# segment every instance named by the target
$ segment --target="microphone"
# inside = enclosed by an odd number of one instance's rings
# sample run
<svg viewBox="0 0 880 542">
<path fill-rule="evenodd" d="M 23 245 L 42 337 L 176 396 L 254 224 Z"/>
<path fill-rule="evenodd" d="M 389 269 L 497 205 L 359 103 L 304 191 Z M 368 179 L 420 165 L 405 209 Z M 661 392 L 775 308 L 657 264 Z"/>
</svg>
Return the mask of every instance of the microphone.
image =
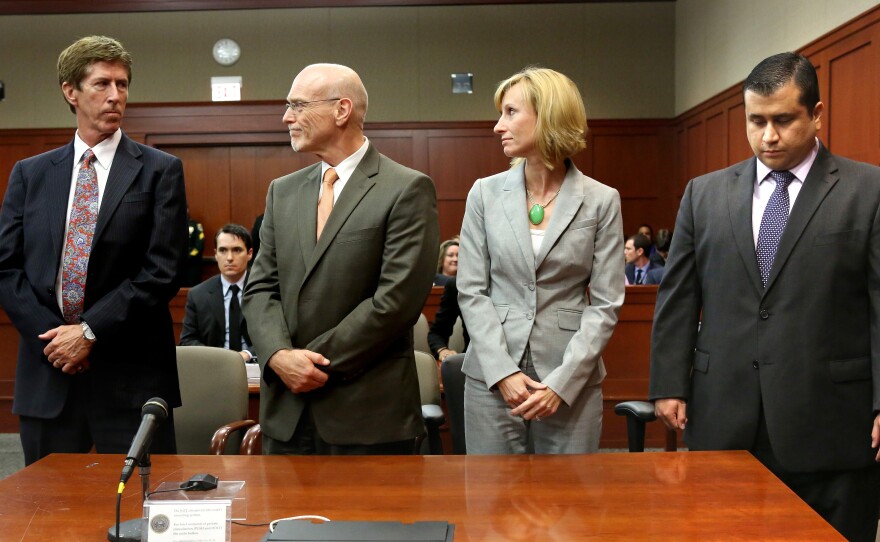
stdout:
<svg viewBox="0 0 880 542">
<path fill-rule="evenodd" d="M 133 473 L 134 469 L 148 452 L 153 435 L 157 429 L 168 416 L 168 405 L 162 398 L 155 397 L 148 400 L 142 408 L 142 422 L 133 440 L 127 455 L 120 479 L 121 488 L 127 482 Z"/>
</svg>

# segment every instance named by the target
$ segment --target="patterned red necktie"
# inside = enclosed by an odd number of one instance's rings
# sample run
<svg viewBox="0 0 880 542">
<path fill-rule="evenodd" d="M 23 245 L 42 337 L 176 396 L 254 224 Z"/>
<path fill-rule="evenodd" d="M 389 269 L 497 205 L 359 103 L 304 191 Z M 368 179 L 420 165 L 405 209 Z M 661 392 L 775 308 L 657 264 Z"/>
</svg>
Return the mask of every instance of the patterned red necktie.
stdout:
<svg viewBox="0 0 880 542">
<path fill-rule="evenodd" d="M 98 184 L 96 172 L 92 164 L 94 153 L 90 148 L 83 154 L 83 162 L 78 173 L 63 257 L 62 274 L 62 302 L 64 319 L 69 324 L 79 323 L 82 314 L 88 262 L 97 218 L 98 206 Z"/>
</svg>

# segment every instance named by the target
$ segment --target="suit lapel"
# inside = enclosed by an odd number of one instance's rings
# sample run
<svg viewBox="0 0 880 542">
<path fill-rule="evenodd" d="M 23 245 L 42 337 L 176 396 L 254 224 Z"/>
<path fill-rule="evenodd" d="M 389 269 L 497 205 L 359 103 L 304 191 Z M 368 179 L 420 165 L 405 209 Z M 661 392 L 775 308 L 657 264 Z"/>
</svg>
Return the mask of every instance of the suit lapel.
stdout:
<svg viewBox="0 0 880 542">
<path fill-rule="evenodd" d="M 219 274 L 211 281 L 208 296 L 210 311 L 212 316 L 218 324 L 219 337 L 222 342 L 225 338 L 226 315 L 225 313 L 224 294 L 221 280 Z"/>
<path fill-rule="evenodd" d="M 534 255 L 531 243 L 531 235 L 529 231 L 528 212 L 526 205 L 526 195 L 524 173 L 524 162 L 513 169 L 509 170 L 502 188 L 501 203 L 513 234 L 528 269 L 533 273 L 536 268 Z"/>
<path fill-rule="evenodd" d="M 838 169 L 829 152 L 820 144 L 819 152 L 798 195 L 789 217 L 778 247 L 770 273 L 765 293 L 769 291 L 812 217 L 827 194 L 840 178 L 837 174 Z"/>
<path fill-rule="evenodd" d="M 321 166 L 319 161 L 306 175 L 307 179 L 299 188 L 299 195 L 292 204 L 291 212 L 298 217 L 298 224 L 299 240 L 305 262 L 309 260 L 308 255 L 312 254 L 316 245 L 317 225 L 317 206 L 321 180 Z"/>
<path fill-rule="evenodd" d="M 67 218 L 67 209 L 70 194 L 74 161 L 73 152 L 73 143 L 71 142 L 51 161 L 51 168 L 47 173 L 47 179 L 49 186 L 47 204 L 49 208 L 48 216 L 51 221 L 49 227 L 53 248 L 53 257 L 60 258 L 65 241 L 64 236 Z M 53 265 L 57 267 L 61 259 L 55 259 Z"/>
<path fill-rule="evenodd" d="M 756 173 L 756 157 L 739 164 L 741 165 L 728 180 L 728 209 L 735 243 L 749 277 L 757 293 L 762 293 L 763 289 L 755 252 L 753 228 L 752 223 L 752 203 Z"/>
<path fill-rule="evenodd" d="M 133 182 L 143 167 L 141 158 L 142 154 L 135 144 L 123 134 L 112 163 L 98 215 L 96 227 L 93 239 L 93 247 L 100 237 L 124 196 L 129 190 Z"/>
<path fill-rule="evenodd" d="M 366 194 L 376 183 L 374 177 L 378 174 L 380 156 L 371 143 L 367 152 L 350 177 L 335 204 L 322 232 L 321 237 L 314 246 L 311 256 L 307 260 L 304 281 L 306 280 L 317 263 L 330 246 L 344 224 Z M 316 237 L 317 203 L 316 195 L 313 207 L 314 224 L 312 226 L 312 240 Z M 317 173 L 320 175 L 320 166 Z"/>
<path fill-rule="evenodd" d="M 556 200 L 556 204 L 538 254 L 536 258 L 535 269 L 539 268 L 549 252 L 566 230 L 582 204 L 585 196 L 581 174 L 572 163 L 566 161 L 568 169 L 558 196 Z"/>
</svg>

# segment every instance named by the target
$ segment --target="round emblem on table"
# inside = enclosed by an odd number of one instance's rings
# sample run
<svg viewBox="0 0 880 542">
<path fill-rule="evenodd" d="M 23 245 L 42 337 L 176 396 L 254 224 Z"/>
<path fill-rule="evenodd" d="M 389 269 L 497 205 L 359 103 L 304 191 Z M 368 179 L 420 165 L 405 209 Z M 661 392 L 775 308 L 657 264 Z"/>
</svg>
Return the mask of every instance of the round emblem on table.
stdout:
<svg viewBox="0 0 880 542">
<path fill-rule="evenodd" d="M 170 522 L 169 517 L 163 514 L 158 514 L 152 519 L 150 523 L 150 527 L 153 532 L 159 533 L 163 533 L 168 530 L 170 526 Z"/>
</svg>

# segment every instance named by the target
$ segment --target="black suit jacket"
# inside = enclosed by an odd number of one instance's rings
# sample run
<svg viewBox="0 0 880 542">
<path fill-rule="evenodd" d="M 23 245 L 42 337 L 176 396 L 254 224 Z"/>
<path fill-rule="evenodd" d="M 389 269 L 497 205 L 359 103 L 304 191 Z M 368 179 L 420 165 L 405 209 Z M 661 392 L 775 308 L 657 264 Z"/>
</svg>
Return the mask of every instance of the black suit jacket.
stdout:
<svg viewBox="0 0 880 542">
<path fill-rule="evenodd" d="M 631 263 L 625 265 L 625 274 L 629 284 L 634 285 L 636 284 L 635 279 L 635 265 Z M 655 269 L 661 268 L 664 266 L 659 265 L 653 261 L 649 261 L 648 268 L 646 272 L 645 276 L 642 277 L 642 284 L 644 284 L 648 274 L 651 271 Z"/>
<path fill-rule="evenodd" d="M 222 282 L 219 274 L 206 280 L 194 287 L 188 292 L 185 313 L 180 340 L 180 346 L 188 346 L 199 345 L 223 348 L 225 343 L 226 327 L 226 315 Z M 242 316 L 242 329 L 245 340 L 249 343 L 244 324 L 244 320 Z"/>
<path fill-rule="evenodd" d="M 751 215 L 756 158 L 690 181 L 683 196 L 671 248 L 656 305 L 652 338 L 650 393 L 652 399 L 674 397 L 687 399 L 685 439 L 692 450 L 753 448 L 762 408 L 773 452 L 785 469 L 794 472 L 853 469 L 874 464 L 870 435 L 875 414 L 880 410 L 880 168 L 832 155 L 822 146 L 793 206 L 780 242 L 766 288 L 762 288 L 756 256 Z"/>
<path fill-rule="evenodd" d="M 63 249 L 66 213 L 74 163 L 73 144 L 18 162 L 13 169 L 0 214 L 0 302 L 20 334 L 13 408 L 15 414 L 51 419 L 60 413 L 73 378 L 89 379 L 94 404 L 110 408 L 139 408 L 151 397 L 160 396 L 172 407 L 180 405 L 173 327 L 168 304 L 178 290 L 178 273 L 185 261 L 187 246 L 186 204 L 182 165 L 178 158 L 135 142 L 123 135 L 115 154 L 98 214 L 89 263 L 82 319 L 88 323 L 98 338 L 89 356 L 90 369 L 81 374 L 70 376 L 52 367 L 42 352 L 47 343 L 36 336 L 64 323 L 55 295 L 55 282 Z"/>
<path fill-rule="evenodd" d="M 448 278 L 433 322 L 428 333 L 428 343 L 434 356 L 438 358 L 438 351 L 443 348 L 447 348 L 456 321 L 461 315 L 458 303 L 458 292 L 455 276 Z M 463 321 L 463 334 L 465 349 L 469 343 L 469 336 Z"/>
</svg>

